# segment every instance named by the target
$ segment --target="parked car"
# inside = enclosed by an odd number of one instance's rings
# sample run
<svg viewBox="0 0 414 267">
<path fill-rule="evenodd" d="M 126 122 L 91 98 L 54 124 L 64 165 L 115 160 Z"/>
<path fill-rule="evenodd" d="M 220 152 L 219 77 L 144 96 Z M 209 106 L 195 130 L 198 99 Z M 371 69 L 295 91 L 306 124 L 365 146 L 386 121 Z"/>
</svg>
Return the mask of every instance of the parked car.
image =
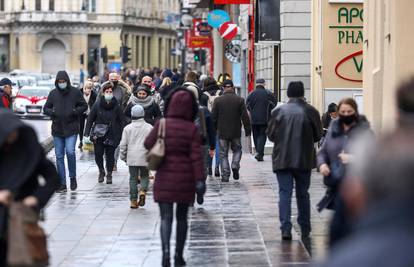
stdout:
<svg viewBox="0 0 414 267">
<path fill-rule="evenodd" d="M 52 88 L 45 86 L 23 86 L 18 93 L 14 101 L 13 106 L 14 111 L 18 116 L 23 117 L 39 117 L 48 118 L 43 112 L 43 107 L 46 102 L 48 95 Z"/>
<path fill-rule="evenodd" d="M 55 86 L 55 81 L 53 80 L 42 80 L 37 82 L 37 86 L 46 87 L 50 87 L 48 88 L 53 89 L 57 86 Z"/>
</svg>

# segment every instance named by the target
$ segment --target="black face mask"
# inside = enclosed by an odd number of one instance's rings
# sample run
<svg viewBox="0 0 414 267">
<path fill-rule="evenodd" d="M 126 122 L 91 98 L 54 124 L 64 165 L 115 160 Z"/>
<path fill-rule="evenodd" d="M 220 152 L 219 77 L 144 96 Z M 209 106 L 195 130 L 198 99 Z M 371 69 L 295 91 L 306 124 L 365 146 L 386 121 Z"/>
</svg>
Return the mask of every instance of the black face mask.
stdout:
<svg viewBox="0 0 414 267">
<path fill-rule="evenodd" d="M 114 81 L 112 82 L 114 86 L 114 88 L 117 87 L 118 83 L 118 81 Z"/>
<path fill-rule="evenodd" d="M 345 115 L 339 115 L 339 120 L 341 124 L 350 125 L 356 121 L 357 119 L 357 118 L 356 114 L 352 114 L 354 115 L 343 116 Z"/>
</svg>

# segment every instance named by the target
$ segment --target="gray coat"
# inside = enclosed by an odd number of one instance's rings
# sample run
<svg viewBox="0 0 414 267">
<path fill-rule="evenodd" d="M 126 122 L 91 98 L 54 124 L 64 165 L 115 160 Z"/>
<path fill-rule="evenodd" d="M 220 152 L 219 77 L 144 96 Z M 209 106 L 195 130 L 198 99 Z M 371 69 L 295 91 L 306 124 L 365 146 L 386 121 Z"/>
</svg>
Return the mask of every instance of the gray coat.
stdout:
<svg viewBox="0 0 414 267">
<path fill-rule="evenodd" d="M 288 169 L 306 170 L 310 170 L 316 166 L 316 158 L 314 144 L 320 140 L 322 135 L 322 127 L 319 112 L 312 106 L 308 104 L 302 99 L 290 99 L 287 104 L 282 105 L 276 108 L 272 111 L 271 118 L 267 131 L 267 135 L 274 144 L 272 159 L 273 159 L 273 171 Z"/>
</svg>

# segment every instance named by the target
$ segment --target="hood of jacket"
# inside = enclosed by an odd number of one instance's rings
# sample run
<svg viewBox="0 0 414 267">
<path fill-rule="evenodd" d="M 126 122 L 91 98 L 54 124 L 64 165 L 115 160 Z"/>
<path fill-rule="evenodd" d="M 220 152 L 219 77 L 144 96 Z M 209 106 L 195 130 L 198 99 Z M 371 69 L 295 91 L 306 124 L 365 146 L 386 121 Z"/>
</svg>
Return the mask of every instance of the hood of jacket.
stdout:
<svg viewBox="0 0 414 267">
<path fill-rule="evenodd" d="M 180 88 L 173 92 L 167 100 L 165 106 L 167 117 L 174 118 L 178 118 L 190 121 L 194 121 L 196 115 L 198 111 L 198 105 L 193 94 L 184 88 Z"/>
<path fill-rule="evenodd" d="M 0 188 L 7 188 L 13 191 L 18 189 L 32 174 L 42 156 L 43 150 L 39 143 L 38 144 L 36 133 L 32 128 L 25 124 L 15 115 L 10 111 L 6 109 L 2 109 L 0 112 L 0 120 L 5 127 L 0 127 L 0 178 Z M 16 130 L 18 131 L 18 137 L 15 143 L 8 145 L 5 144 L 7 137 Z"/>
<path fill-rule="evenodd" d="M 67 88 L 64 90 L 68 90 L 71 86 L 70 78 L 67 72 L 65 71 L 59 71 L 56 76 L 55 83 L 56 88 L 58 88 L 58 80 L 65 80 L 67 83 Z"/>
</svg>

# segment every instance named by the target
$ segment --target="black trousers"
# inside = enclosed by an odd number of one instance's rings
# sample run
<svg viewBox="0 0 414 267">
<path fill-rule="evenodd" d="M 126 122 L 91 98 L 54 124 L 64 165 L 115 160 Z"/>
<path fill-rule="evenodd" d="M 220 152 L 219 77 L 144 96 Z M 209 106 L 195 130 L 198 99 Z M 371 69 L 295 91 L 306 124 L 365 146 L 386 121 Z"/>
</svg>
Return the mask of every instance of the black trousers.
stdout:
<svg viewBox="0 0 414 267">
<path fill-rule="evenodd" d="M 267 138 L 266 133 L 267 125 L 257 125 L 253 124 L 252 127 L 253 138 L 255 147 L 258 155 L 263 156 L 264 154 L 264 149 Z"/>
<path fill-rule="evenodd" d="M 94 143 L 95 161 L 99 169 L 100 170 L 104 170 L 104 157 L 105 155 L 106 164 L 106 168 L 107 172 L 112 172 L 114 165 L 114 156 L 116 148 L 116 147 L 111 146 L 107 145 L 104 145 L 102 141 L 97 141 Z"/>
<path fill-rule="evenodd" d="M 82 114 L 79 118 L 79 123 L 80 127 L 79 136 L 80 143 L 82 143 L 84 133 L 86 118 L 87 120 L 87 116 L 83 115 Z"/>
<path fill-rule="evenodd" d="M 162 245 L 163 255 L 169 256 L 170 248 L 170 240 L 172 228 L 173 216 L 173 203 L 159 203 L 160 212 L 161 218 L 161 224 L 160 228 Z M 187 216 L 188 212 L 189 204 L 177 204 L 176 213 L 177 226 L 176 231 L 176 255 L 182 256 L 185 244 L 187 234 L 188 224 Z"/>
</svg>

